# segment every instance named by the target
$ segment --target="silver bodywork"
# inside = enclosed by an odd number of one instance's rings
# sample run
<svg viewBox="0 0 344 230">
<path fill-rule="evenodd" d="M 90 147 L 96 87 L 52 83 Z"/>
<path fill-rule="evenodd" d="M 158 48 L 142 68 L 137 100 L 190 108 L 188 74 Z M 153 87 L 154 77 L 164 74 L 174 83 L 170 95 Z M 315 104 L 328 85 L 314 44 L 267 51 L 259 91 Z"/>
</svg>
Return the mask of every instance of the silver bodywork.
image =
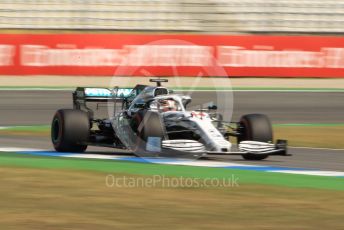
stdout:
<svg viewBox="0 0 344 230">
<path fill-rule="evenodd" d="M 287 155 L 287 140 L 277 140 L 276 144 L 272 144 L 272 139 L 265 142 L 252 141 L 251 137 L 242 138 L 246 133 L 242 122 L 224 122 L 221 115 L 216 113 L 216 105 L 210 106 L 207 110 L 187 111 L 187 105 L 192 101 L 189 96 L 174 94 L 166 88 L 161 86 L 161 82 L 168 82 L 164 79 L 151 79 L 151 82 L 156 82 L 158 86 L 137 85 L 133 88 L 120 88 L 116 87 L 112 89 L 100 88 L 90 88 L 78 87 L 73 94 L 73 106 L 75 110 L 82 110 L 87 113 L 90 121 L 97 128 L 89 130 L 89 138 L 83 144 L 126 149 L 136 153 L 153 150 L 157 152 L 169 152 L 177 150 L 178 154 L 183 154 L 200 157 L 206 154 L 242 155 L 246 159 L 264 159 L 270 155 Z M 87 106 L 87 102 L 105 102 L 114 106 L 109 119 L 96 119 L 92 110 Z M 229 136 L 237 137 L 239 151 L 233 151 L 232 145 L 229 141 Z M 159 143 L 159 146 L 152 146 L 152 142 Z M 255 156 L 263 154 L 260 158 Z"/>
<path fill-rule="evenodd" d="M 210 117 L 208 113 L 195 111 L 185 111 L 181 112 L 167 112 L 163 114 L 164 119 L 166 127 L 173 126 L 180 126 L 186 129 L 192 130 L 201 137 L 202 142 L 205 146 L 208 151 L 216 151 L 229 152 L 231 149 L 231 143 L 225 139 L 218 129 L 214 125 L 214 120 Z"/>
<path fill-rule="evenodd" d="M 214 120 L 210 117 L 208 113 L 196 111 L 186 111 L 182 102 L 190 98 L 187 96 L 171 94 L 171 95 L 156 96 L 151 102 L 153 105 L 155 100 L 172 99 L 178 103 L 178 111 L 174 111 L 162 112 L 161 115 L 165 128 L 168 129 L 174 126 L 182 127 L 186 130 L 191 130 L 202 138 L 200 141 L 204 146 L 204 150 L 208 151 L 229 152 L 231 149 L 231 143 L 227 140 L 224 137 L 214 125 Z M 136 134 L 130 127 L 130 125 L 125 117 L 124 113 L 119 113 L 113 120 L 112 124 L 116 133 L 122 134 L 118 136 L 122 143 L 131 149 L 135 146 Z M 181 139 L 179 142 L 166 142 L 169 140 L 164 140 L 162 144 L 163 146 L 173 148 L 174 143 L 177 146 L 183 143 Z M 129 108 L 127 112 L 130 116 L 138 111 L 138 109 L 134 102 Z M 190 140 L 184 140 L 184 145 L 189 145 L 192 151 L 192 145 L 187 143 Z M 157 110 L 157 107 L 151 106 L 150 110 Z M 138 102 L 142 103 L 139 99 Z"/>
</svg>

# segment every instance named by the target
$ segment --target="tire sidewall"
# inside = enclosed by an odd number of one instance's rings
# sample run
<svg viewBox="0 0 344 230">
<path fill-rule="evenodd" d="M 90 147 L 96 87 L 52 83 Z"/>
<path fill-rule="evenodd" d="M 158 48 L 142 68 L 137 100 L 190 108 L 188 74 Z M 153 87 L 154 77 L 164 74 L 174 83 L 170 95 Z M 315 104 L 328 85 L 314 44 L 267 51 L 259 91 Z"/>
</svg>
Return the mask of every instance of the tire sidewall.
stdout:
<svg viewBox="0 0 344 230">
<path fill-rule="evenodd" d="M 51 136 L 52 142 L 54 146 L 54 147 L 58 147 L 61 142 L 63 142 L 63 137 L 64 129 L 62 124 L 64 123 L 63 118 L 59 112 L 57 112 L 54 117 L 52 123 Z M 55 128 L 57 127 L 58 128 L 58 132 L 56 132 Z"/>
<path fill-rule="evenodd" d="M 250 114 L 243 116 L 240 120 L 240 125 L 242 128 L 241 133 L 242 131 L 242 135 L 239 136 L 237 140 L 239 145 L 240 141 L 245 141 L 247 140 L 251 141 L 272 142 L 273 140 L 273 136 L 271 124 L 267 116 L 262 114 Z M 266 154 L 256 154 L 248 153 L 243 155 L 243 158 L 247 160 L 261 160 L 265 159 L 270 155 Z M 260 122 L 260 124 L 257 123 Z"/>
<path fill-rule="evenodd" d="M 89 118 L 86 112 L 80 110 L 66 109 L 61 109 L 56 112 L 53 119 L 52 123 L 51 136 L 52 142 L 55 149 L 60 152 L 81 152 L 86 151 L 87 145 L 82 143 L 87 141 L 89 136 L 90 126 Z M 58 131 L 55 129 L 58 128 Z"/>
</svg>

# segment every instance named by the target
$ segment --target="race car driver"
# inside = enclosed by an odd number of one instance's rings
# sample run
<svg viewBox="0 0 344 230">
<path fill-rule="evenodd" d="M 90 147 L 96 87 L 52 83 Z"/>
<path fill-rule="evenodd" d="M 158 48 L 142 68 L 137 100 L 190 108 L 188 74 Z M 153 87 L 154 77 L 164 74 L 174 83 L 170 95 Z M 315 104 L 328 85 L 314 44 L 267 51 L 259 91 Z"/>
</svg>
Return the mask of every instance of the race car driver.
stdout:
<svg viewBox="0 0 344 230">
<path fill-rule="evenodd" d="M 160 112 L 177 111 L 178 107 L 176 101 L 175 101 L 171 99 L 163 99 L 165 100 L 160 100 L 158 103 L 158 109 Z"/>
</svg>

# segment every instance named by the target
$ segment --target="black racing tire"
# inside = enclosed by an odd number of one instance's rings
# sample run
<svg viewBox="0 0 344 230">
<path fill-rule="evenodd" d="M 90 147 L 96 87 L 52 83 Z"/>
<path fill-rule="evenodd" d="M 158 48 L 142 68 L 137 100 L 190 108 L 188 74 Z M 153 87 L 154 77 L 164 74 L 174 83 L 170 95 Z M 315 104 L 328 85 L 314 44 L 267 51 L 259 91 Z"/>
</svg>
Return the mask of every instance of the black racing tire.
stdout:
<svg viewBox="0 0 344 230">
<path fill-rule="evenodd" d="M 240 122 L 241 131 L 240 129 L 241 134 L 238 138 L 238 142 L 249 140 L 249 141 L 272 142 L 273 140 L 273 133 L 271 124 L 269 119 L 266 115 L 260 114 L 249 114 L 241 117 Z M 254 154 L 248 153 L 241 156 L 246 160 L 263 160 L 267 158 L 269 154 Z"/>
<path fill-rule="evenodd" d="M 161 117 L 159 113 L 154 111 L 147 111 L 143 114 L 141 113 L 137 113 L 136 116 L 141 116 L 138 118 L 133 118 L 137 121 L 141 121 L 138 125 L 137 136 L 138 136 L 136 144 L 135 152 L 138 154 L 146 153 L 146 146 L 148 139 L 148 137 L 160 137 L 162 140 L 165 136 L 165 130 Z"/>
<path fill-rule="evenodd" d="M 90 127 L 90 122 L 88 114 L 85 112 L 80 110 L 66 109 L 61 109 L 56 112 L 53 118 L 51 128 L 51 139 L 54 147 L 56 151 L 61 152 L 84 152 L 88 146 L 84 143 L 89 139 Z"/>
<path fill-rule="evenodd" d="M 159 113 L 157 112 L 149 111 L 148 110 L 143 119 L 144 124 L 143 126 L 143 130 L 141 130 L 141 136 L 143 140 L 147 141 L 148 139 L 148 137 L 158 137 L 163 138 L 165 135 L 165 129 L 164 129 L 162 120 Z"/>
</svg>

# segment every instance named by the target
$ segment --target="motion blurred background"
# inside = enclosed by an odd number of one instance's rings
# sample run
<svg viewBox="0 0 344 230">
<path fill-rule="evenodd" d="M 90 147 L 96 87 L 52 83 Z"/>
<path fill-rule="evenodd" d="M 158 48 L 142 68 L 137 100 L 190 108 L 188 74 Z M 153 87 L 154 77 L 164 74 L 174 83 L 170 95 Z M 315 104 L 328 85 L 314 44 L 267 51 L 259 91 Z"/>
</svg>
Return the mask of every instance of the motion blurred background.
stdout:
<svg viewBox="0 0 344 230">
<path fill-rule="evenodd" d="M 8 1 L 0 1 L 0 29 L 3 33 L 0 38 L 1 72 L 6 75 L 91 75 L 113 76 L 115 66 L 120 65 L 115 61 L 127 58 L 131 46 L 136 47 L 144 58 L 148 58 L 152 55 L 161 60 L 163 55 L 169 59 L 197 59 L 208 58 L 205 53 L 211 52 L 225 69 L 226 75 L 219 76 L 261 77 L 344 77 L 342 70 L 344 65 L 344 40 L 341 36 L 344 32 L 344 2 L 331 0 L 304 0 L 300 1 L 288 0 L 207 0 L 203 1 L 189 0 L 100 0 L 92 1 L 66 0 L 56 1 L 20 0 Z M 189 47 L 173 47 L 172 41 L 169 51 L 162 45 L 153 51 L 149 48 L 145 50 L 144 46 L 163 39 L 175 39 L 189 42 Z M 145 66 L 154 66 L 159 68 L 151 68 L 153 76 L 169 76 L 173 74 L 152 61 Z M 196 63 L 179 63 L 179 66 L 200 67 L 207 66 L 208 62 Z M 197 71 L 192 71 L 181 68 L 180 76 L 197 76 Z M 143 74 L 137 72 L 129 75 L 143 76 Z M 129 60 L 129 66 L 139 66 Z M 53 66 L 60 66 L 64 68 L 48 69 Z M 99 69 L 86 69 L 91 66 Z M 70 66 L 83 68 L 71 69 Z"/>
<path fill-rule="evenodd" d="M 157 31 L 172 32 L 233 33 L 273 33 L 312 34 L 340 34 L 344 32 L 344 2 L 336 0 L 92 0 L 7 0 L 1 0 L 0 5 L 0 29 L 42 29 L 85 30 Z"/>
<path fill-rule="evenodd" d="M 228 229 L 344 229 L 343 215 L 344 211 L 343 178 L 263 172 L 260 167 L 271 170 L 275 167 L 325 170 L 325 174 L 343 175 L 343 155 L 344 112 L 343 108 L 344 74 L 344 1 L 340 0 L 0 0 L 0 229 L 7 229 Z M 178 39 L 191 43 L 190 47 L 179 47 L 180 43 L 170 44 L 174 52 L 162 46 L 162 50 L 142 49 L 140 56 L 155 54 L 155 60 L 161 60 L 161 54 L 165 58 L 192 61 L 191 65 L 178 65 L 179 79 L 170 78 L 167 86 L 179 92 L 196 90 L 194 98 L 197 103 L 222 95 L 217 89 L 234 92 L 234 121 L 244 114 L 265 113 L 272 119 L 275 139 L 288 139 L 293 157 L 281 159 L 277 156 L 263 162 L 250 162 L 251 171 L 238 169 L 179 166 L 122 162 L 109 159 L 115 151 L 91 148 L 80 159 L 55 157 L 50 138 L 50 122 L 57 109 L 72 108 L 72 92 L 76 86 L 131 87 L 138 83 L 149 84 L 148 79 L 155 76 L 173 76 L 175 65 L 165 66 L 150 65 L 119 78 L 114 78 L 118 61 L 128 57 L 128 45 L 144 48 L 146 44 L 162 39 Z M 134 179 L 150 178 L 159 175 L 175 178 L 181 176 L 188 178 L 226 178 L 238 175 L 240 186 L 233 188 L 216 187 L 206 188 L 165 188 L 159 184 L 155 187 L 106 187 L 105 180 L 109 174 L 115 177 L 127 176 Z M 198 74 L 203 67 L 198 55 L 207 60 L 208 49 L 212 50 L 211 58 L 223 55 L 222 64 L 224 75 Z M 236 157 L 210 159 L 213 163 L 238 165 L 246 163 Z M 193 76 L 207 76 L 195 82 Z M 129 63 L 129 72 L 136 65 Z M 36 150 L 47 155 L 35 154 Z M 95 156 L 103 159 L 90 159 Z"/>
</svg>

